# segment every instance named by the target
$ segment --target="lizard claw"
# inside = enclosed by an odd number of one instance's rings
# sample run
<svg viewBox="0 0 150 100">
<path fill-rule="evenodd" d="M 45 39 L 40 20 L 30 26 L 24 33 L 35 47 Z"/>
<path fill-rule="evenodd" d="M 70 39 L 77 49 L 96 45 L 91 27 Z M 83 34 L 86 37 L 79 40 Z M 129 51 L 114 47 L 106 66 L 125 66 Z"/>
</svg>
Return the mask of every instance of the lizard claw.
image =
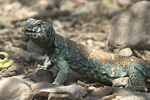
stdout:
<svg viewBox="0 0 150 100">
<path fill-rule="evenodd" d="M 57 82 L 55 81 L 51 84 L 59 85 L 61 85 Z"/>
</svg>

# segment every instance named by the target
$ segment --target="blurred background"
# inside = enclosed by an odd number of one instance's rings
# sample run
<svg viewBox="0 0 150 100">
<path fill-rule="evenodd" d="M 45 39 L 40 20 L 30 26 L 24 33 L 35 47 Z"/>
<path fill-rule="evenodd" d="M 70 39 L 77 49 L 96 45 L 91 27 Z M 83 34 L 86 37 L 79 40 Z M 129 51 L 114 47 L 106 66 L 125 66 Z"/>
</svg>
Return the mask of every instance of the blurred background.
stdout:
<svg viewBox="0 0 150 100">
<path fill-rule="evenodd" d="M 0 0 L 0 80 L 4 77 L 10 77 L 6 82 L 1 81 L 0 94 L 0 99 L 4 98 L 4 100 L 9 97 L 15 97 L 14 93 L 18 94 L 19 93 L 21 98 L 22 98 L 22 93 L 28 92 L 25 96 L 31 97 L 28 91 L 29 90 L 35 90 L 45 86 L 51 87 L 55 86 L 51 84 L 56 76 L 58 70 L 55 66 L 49 71 L 43 69 L 42 67 L 46 56 L 40 48 L 32 43 L 33 42 L 25 37 L 23 32 L 21 31 L 24 27 L 28 18 L 33 18 L 43 20 L 48 22 L 52 24 L 57 34 L 61 35 L 75 41 L 88 46 L 96 50 L 119 54 L 125 56 L 132 56 L 148 60 L 150 60 L 150 0 Z M 134 92 L 126 92 L 128 94 L 124 94 L 125 92 L 119 92 L 115 93 L 112 87 L 104 87 L 107 85 L 99 83 L 99 88 L 97 84 L 89 85 L 90 81 L 86 81 L 82 80 L 82 75 L 70 71 L 68 79 L 66 83 L 68 85 L 73 83 L 78 83 L 77 80 L 80 80 L 89 84 L 80 83 L 85 85 L 84 87 L 92 86 L 91 89 L 93 93 L 93 96 L 99 97 L 108 96 L 108 100 L 111 100 L 111 98 L 117 98 L 117 94 L 121 98 L 118 94 L 120 93 L 124 96 L 131 97 L 128 99 L 124 98 L 124 100 L 129 100 L 133 97 L 128 95 L 133 95 Z M 32 84 L 29 88 L 25 89 L 27 84 L 23 83 L 25 86 L 19 85 L 21 86 L 15 84 L 22 84 L 22 81 L 15 81 L 15 79 L 11 80 L 11 76 L 21 75 L 20 74 L 24 76 L 18 80 L 28 79 L 29 83 L 37 83 L 37 85 Z M 138 100 L 148 100 L 149 94 L 144 94 L 140 93 L 135 95 Z M 82 96 L 85 94 L 79 93 L 82 91 L 76 90 L 79 88 L 72 88 L 68 89 L 79 91 L 72 96 L 79 94 Z M 90 96 L 87 90 L 84 99 Z M 5 61 L 4 62 L 4 58 L 8 57 L 6 53 L 9 55 L 9 60 Z M 116 81 L 116 84 L 124 82 L 124 79 L 120 81 Z M 44 99 L 33 99 L 36 100 L 47 100 L 47 95 Z M 145 96 L 141 96 L 141 98 L 145 97 L 147 99 L 138 99 L 140 98 L 139 94 Z M 15 91 L 14 90 L 22 89 L 20 93 Z M 88 100 L 99 100 L 97 99 L 85 99 Z M 11 99 L 12 100 L 23 100 L 21 99 Z M 101 90 L 98 92 L 93 92 L 93 91 Z M 61 98 L 56 100 L 63 100 Z M 112 99 L 115 100 L 120 100 L 118 99 Z M 63 89 L 66 90 L 66 87 Z"/>
<path fill-rule="evenodd" d="M 139 57 L 143 59 L 150 59 L 150 26 L 149 21 L 150 23 L 150 2 L 147 0 L 0 0 L 0 51 L 4 51 L 8 53 L 13 61 L 19 65 L 25 66 L 34 67 L 39 64 L 43 65 L 43 62 L 46 57 L 42 50 L 32 43 L 30 40 L 26 39 L 21 31 L 24 27 L 27 19 L 30 18 L 40 19 L 48 22 L 52 24 L 57 34 L 59 34 L 70 39 L 81 43 L 87 45 L 92 48 L 100 51 L 104 51 L 111 52 L 119 54 L 126 56 L 134 56 Z"/>
</svg>

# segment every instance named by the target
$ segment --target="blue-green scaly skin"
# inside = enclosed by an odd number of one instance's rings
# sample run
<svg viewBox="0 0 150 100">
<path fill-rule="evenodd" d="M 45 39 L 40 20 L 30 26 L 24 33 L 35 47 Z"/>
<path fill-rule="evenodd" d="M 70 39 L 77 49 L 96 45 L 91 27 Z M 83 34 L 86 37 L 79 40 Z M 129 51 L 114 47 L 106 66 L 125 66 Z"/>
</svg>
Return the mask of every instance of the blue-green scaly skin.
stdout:
<svg viewBox="0 0 150 100">
<path fill-rule="evenodd" d="M 149 79 L 150 77 L 150 61 L 145 60 L 137 58 L 121 56 L 119 55 L 103 52 L 97 51 L 88 47 L 68 39 L 56 34 L 52 26 L 48 23 L 41 20 L 37 20 L 30 18 L 29 20 L 28 18 L 25 28 L 25 35 L 29 38 L 36 44 L 42 48 L 47 55 L 48 56 L 45 61 L 44 63 L 44 67 L 46 68 L 50 68 L 54 66 L 55 65 L 58 67 L 59 71 L 56 78 L 54 82 L 56 84 L 63 84 L 66 80 L 69 74 L 69 69 L 71 69 L 76 72 L 94 81 L 101 82 L 106 82 L 104 83 L 109 84 L 113 81 L 111 80 L 122 77 L 129 76 L 131 84 L 134 88 L 135 86 L 137 90 L 140 90 L 146 87 L 145 83 L 145 79 Z"/>
</svg>

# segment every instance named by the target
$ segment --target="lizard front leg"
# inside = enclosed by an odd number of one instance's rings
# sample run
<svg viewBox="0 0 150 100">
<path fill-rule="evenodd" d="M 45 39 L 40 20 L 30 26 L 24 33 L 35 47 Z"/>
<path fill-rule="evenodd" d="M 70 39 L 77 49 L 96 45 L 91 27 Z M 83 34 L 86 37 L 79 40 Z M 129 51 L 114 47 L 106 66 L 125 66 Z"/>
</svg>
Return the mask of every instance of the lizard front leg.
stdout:
<svg viewBox="0 0 150 100">
<path fill-rule="evenodd" d="M 128 65 L 127 70 L 128 75 L 129 75 L 131 86 L 127 86 L 130 88 L 136 90 L 142 91 L 146 91 L 147 93 L 147 90 L 145 82 L 145 78 L 147 77 L 146 72 L 146 68 L 144 67 L 140 64 L 136 63 L 131 63 L 133 64 Z"/>
<path fill-rule="evenodd" d="M 56 61 L 56 66 L 58 67 L 59 71 L 56 77 L 54 82 L 52 83 L 57 84 L 63 84 L 66 80 L 68 76 L 69 70 L 69 65 L 66 60 L 62 57 L 59 57 Z"/>
<path fill-rule="evenodd" d="M 53 67 L 54 65 L 55 64 L 51 62 L 49 58 L 50 57 L 47 57 L 44 63 L 44 69 L 49 69 Z"/>
</svg>

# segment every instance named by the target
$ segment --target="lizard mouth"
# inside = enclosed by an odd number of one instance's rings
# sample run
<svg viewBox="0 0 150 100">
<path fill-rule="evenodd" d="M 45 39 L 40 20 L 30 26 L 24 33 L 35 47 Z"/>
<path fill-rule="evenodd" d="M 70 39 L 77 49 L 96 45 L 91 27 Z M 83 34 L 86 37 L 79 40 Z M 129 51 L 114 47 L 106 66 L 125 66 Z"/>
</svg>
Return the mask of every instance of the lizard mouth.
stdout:
<svg viewBox="0 0 150 100">
<path fill-rule="evenodd" d="M 29 32 L 27 33 L 31 32 L 29 33 L 34 33 L 36 32 L 26 29 L 25 28 L 25 32 Z"/>
<path fill-rule="evenodd" d="M 25 35 L 30 36 L 35 36 L 35 34 L 36 32 L 31 30 L 25 29 L 24 32 Z"/>
</svg>

